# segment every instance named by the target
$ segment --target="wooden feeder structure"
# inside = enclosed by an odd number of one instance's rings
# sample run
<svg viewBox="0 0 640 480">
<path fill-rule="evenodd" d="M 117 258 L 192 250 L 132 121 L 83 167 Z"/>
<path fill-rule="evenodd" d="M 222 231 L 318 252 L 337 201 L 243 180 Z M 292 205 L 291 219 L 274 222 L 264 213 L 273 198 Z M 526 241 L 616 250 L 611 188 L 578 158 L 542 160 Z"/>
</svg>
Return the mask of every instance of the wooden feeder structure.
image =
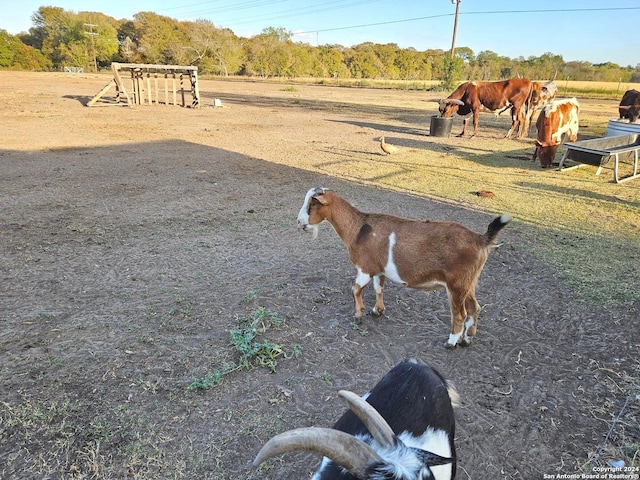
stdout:
<svg viewBox="0 0 640 480">
<path fill-rule="evenodd" d="M 86 106 L 107 105 L 125 105 L 125 100 L 127 106 L 138 105 L 167 105 L 195 108 L 199 107 L 200 99 L 198 83 L 198 67 L 192 66 L 121 63 L 113 62 L 111 66 L 114 78 L 95 96 L 88 102 Z M 107 101 L 102 97 L 115 86 L 115 102 Z M 191 101 L 188 105 L 186 95 L 188 91 L 191 96 Z M 131 85 L 130 89 L 125 88 L 125 83 Z"/>
</svg>

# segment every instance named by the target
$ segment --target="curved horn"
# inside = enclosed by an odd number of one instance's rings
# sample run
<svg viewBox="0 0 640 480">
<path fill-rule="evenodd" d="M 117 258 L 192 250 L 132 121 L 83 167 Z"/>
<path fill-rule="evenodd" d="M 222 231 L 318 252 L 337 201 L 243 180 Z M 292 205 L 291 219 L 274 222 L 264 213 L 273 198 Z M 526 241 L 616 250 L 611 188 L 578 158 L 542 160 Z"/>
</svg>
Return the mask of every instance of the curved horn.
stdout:
<svg viewBox="0 0 640 480">
<path fill-rule="evenodd" d="M 446 99 L 447 103 L 451 104 L 464 105 L 466 104 L 462 101 L 458 99 Z"/>
<path fill-rule="evenodd" d="M 374 407 L 359 396 L 349 391 L 342 390 L 337 393 L 347 404 L 353 412 L 363 423 L 367 428 L 376 442 L 383 447 L 393 448 L 397 441 L 396 436 L 391 428 L 386 421 L 378 412 Z"/>
<path fill-rule="evenodd" d="M 293 451 L 306 451 L 319 454 L 327 457 L 345 468 L 357 478 L 364 478 L 367 469 L 371 464 L 382 461 L 381 457 L 367 444 L 353 436 L 341 431 L 327 428 L 312 427 L 291 430 L 277 435 L 269 440 L 262 448 L 254 460 L 253 465 L 257 466 L 266 460 L 280 454 Z"/>
<path fill-rule="evenodd" d="M 442 99 L 440 98 L 432 98 L 427 101 L 439 103 Z"/>
</svg>

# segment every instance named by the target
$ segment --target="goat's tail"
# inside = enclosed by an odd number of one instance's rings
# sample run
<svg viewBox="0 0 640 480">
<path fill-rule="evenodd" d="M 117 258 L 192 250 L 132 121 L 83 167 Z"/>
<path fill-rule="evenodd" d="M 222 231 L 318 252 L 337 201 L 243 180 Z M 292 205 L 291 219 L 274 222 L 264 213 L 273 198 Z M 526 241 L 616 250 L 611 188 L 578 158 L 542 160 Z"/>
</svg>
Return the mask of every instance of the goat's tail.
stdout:
<svg viewBox="0 0 640 480">
<path fill-rule="evenodd" d="M 507 214 L 503 214 L 503 215 L 494 219 L 489 225 L 485 234 L 484 234 L 486 241 L 487 245 L 492 245 L 498 234 L 512 219 L 511 215 Z"/>
<path fill-rule="evenodd" d="M 450 380 L 445 380 L 450 400 L 453 408 L 460 408 L 461 404 L 460 396 L 456 388 L 454 383 Z"/>
</svg>

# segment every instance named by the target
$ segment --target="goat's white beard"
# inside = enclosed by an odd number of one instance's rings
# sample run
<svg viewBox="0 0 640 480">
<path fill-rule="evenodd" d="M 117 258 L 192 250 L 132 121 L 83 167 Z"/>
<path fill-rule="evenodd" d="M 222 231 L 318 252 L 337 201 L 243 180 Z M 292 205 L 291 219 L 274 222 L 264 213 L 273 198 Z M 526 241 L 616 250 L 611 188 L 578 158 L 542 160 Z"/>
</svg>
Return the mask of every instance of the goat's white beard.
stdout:
<svg viewBox="0 0 640 480">
<path fill-rule="evenodd" d="M 312 240 L 314 240 L 317 238 L 319 230 L 319 227 L 316 225 L 307 225 L 307 229 L 310 229 L 312 234 Z"/>
</svg>

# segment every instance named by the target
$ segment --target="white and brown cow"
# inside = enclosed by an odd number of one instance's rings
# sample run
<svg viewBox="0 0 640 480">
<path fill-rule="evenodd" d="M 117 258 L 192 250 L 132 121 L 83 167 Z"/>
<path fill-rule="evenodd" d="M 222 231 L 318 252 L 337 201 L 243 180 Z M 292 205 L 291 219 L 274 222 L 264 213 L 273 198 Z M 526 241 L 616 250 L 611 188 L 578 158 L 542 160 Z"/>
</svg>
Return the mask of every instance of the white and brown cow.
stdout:
<svg viewBox="0 0 640 480">
<path fill-rule="evenodd" d="M 579 104 L 575 97 L 568 99 L 557 99 L 547 104 L 541 112 L 536 123 L 537 131 L 536 148 L 532 160 L 540 159 L 541 168 L 545 168 L 553 162 L 559 146 L 568 138 L 572 142 L 577 140 L 579 124 Z"/>
<path fill-rule="evenodd" d="M 548 103 L 555 99 L 557 92 L 557 87 L 554 81 L 551 80 L 545 83 L 533 82 L 530 96 L 526 105 L 525 121 L 522 127 L 522 135 L 528 136 L 533 117 L 536 111 L 543 109 Z"/>
</svg>

